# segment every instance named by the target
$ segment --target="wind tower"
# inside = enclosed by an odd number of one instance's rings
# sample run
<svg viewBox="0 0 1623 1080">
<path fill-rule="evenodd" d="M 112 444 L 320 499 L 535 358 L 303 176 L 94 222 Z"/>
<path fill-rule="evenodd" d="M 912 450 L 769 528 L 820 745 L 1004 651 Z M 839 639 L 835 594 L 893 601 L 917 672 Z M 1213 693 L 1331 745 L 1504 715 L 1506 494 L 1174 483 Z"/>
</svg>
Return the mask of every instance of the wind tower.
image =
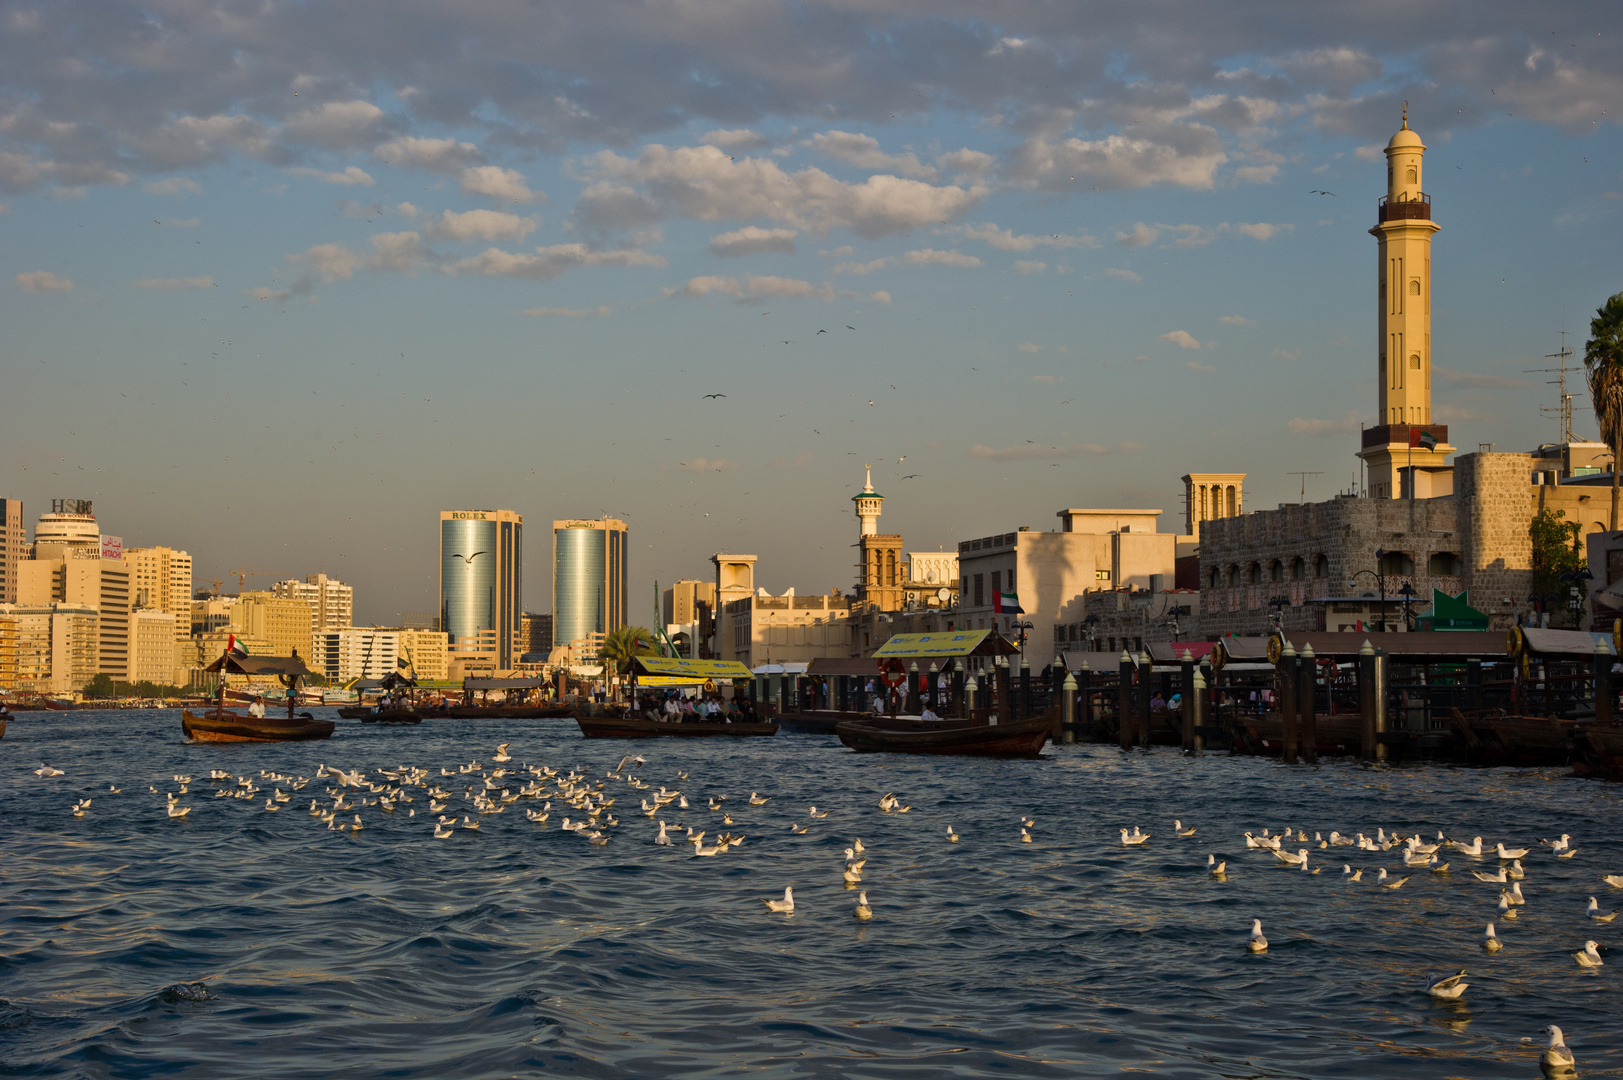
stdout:
<svg viewBox="0 0 1623 1080">
<path fill-rule="evenodd" d="M 1369 231 L 1377 240 L 1379 425 L 1363 431 L 1359 456 L 1367 466 L 1369 495 L 1380 498 L 1431 497 L 1452 494 L 1452 468 L 1445 460 L 1455 449 L 1447 444 L 1448 426 L 1431 422 L 1431 240 L 1440 227 L 1432 221 L 1431 196 L 1423 190 L 1423 158 L 1427 147 L 1408 125 L 1406 102 L 1401 127 L 1386 146 L 1388 191 L 1378 202 L 1377 223 Z"/>
<path fill-rule="evenodd" d="M 856 589 L 857 599 L 877 606 L 881 610 L 897 610 L 901 606 L 903 594 L 903 569 L 900 559 L 903 537 L 899 534 L 879 534 L 876 528 L 884 497 L 874 490 L 871 478 L 871 465 L 865 465 L 866 479 L 864 490 L 852 498 L 860 524 L 858 544 L 861 561 L 859 582 Z"/>
</svg>

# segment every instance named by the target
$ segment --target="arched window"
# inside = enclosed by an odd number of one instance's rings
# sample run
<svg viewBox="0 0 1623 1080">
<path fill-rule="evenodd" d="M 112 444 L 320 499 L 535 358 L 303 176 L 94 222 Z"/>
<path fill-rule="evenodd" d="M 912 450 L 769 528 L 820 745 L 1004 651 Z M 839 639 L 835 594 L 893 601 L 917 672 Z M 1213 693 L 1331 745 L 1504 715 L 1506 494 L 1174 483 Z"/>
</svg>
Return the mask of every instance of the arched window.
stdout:
<svg viewBox="0 0 1623 1080">
<path fill-rule="evenodd" d="M 1417 181 L 1417 170 L 1411 167 L 1406 170 L 1405 177 L 1406 184 L 1415 184 Z"/>
<path fill-rule="evenodd" d="M 1313 557 L 1312 561 L 1314 578 L 1325 578 L 1328 574 L 1328 560 L 1324 555 L 1320 554 Z"/>
<path fill-rule="evenodd" d="M 1220 572 L 1217 568 L 1213 568 L 1210 573 L 1210 588 L 1215 589 L 1220 588 L 1221 578 Z"/>
<path fill-rule="evenodd" d="M 1407 553 L 1400 551 L 1387 551 L 1380 557 L 1378 571 L 1384 575 L 1405 575 L 1414 573 L 1414 563 L 1412 557 Z"/>
<path fill-rule="evenodd" d="M 1291 572 L 1291 576 L 1292 580 L 1301 580 L 1305 577 L 1306 569 L 1305 560 L 1299 556 L 1293 560 Z"/>
<path fill-rule="evenodd" d="M 1421 293 L 1421 285 L 1419 279 L 1411 279 L 1409 286 L 1409 294 L 1412 296 L 1419 296 Z"/>
<path fill-rule="evenodd" d="M 1228 584 L 1231 588 L 1239 585 L 1239 568 L 1235 565 L 1231 565 L 1227 572 Z"/>
<path fill-rule="evenodd" d="M 1421 366 L 1421 360 L 1419 355 L 1416 353 L 1410 355 L 1409 362 L 1410 369 L 1419 370 Z"/>
<path fill-rule="evenodd" d="M 1428 573 L 1434 576 L 1457 576 L 1463 573 L 1463 565 L 1461 557 L 1457 553 L 1447 552 L 1437 552 L 1430 556 L 1428 563 Z"/>
<path fill-rule="evenodd" d="M 1263 581 L 1261 564 L 1257 562 L 1253 562 L 1249 567 L 1248 572 L 1248 583 L 1253 584 L 1259 584 Z"/>
<path fill-rule="evenodd" d="M 1238 503 L 1237 492 L 1235 486 L 1231 485 L 1227 487 L 1226 496 L 1226 508 L 1227 516 L 1238 516 Z"/>
<path fill-rule="evenodd" d="M 1284 580 L 1284 570 L 1283 563 L 1278 560 L 1274 560 L 1271 564 L 1269 570 L 1269 580 L 1273 582 L 1279 582 Z"/>
</svg>

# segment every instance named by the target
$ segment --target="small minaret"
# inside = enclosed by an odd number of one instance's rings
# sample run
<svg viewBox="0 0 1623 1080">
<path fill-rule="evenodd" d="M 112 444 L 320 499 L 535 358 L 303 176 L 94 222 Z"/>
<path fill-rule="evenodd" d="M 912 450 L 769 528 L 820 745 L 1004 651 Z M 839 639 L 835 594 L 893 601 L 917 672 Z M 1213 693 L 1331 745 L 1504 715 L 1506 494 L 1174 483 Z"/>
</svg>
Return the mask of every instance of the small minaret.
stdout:
<svg viewBox="0 0 1623 1080">
<path fill-rule="evenodd" d="M 1378 245 L 1377 294 L 1378 410 L 1376 427 L 1365 430 L 1359 455 L 1368 467 L 1369 495 L 1395 499 L 1408 493 L 1402 477 L 1412 464 L 1418 497 L 1445 495 L 1452 492 L 1447 426 L 1432 424 L 1431 397 L 1432 344 L 1431 339 L 1431 241 L 1440 227 L 1432 221 L 1431 196 L 1422 189 L 1425 144 L 1408 124 L 1406 102 L 1401 127 L 1386 146 L 1388 189 L 1378 203 L 1377 224 L 1369 230 Z"/>
<path fill-rule="evenodd" d="M 876 535 L 878 518 L 882 512 L 881 507 L 883 496 L 875 492 L 871 480 L 871 465 L 865 465 L 866 479 L 864 490 L 854 497 L 855 510 L 860 522 L 859 537 Z"/>
</svg>

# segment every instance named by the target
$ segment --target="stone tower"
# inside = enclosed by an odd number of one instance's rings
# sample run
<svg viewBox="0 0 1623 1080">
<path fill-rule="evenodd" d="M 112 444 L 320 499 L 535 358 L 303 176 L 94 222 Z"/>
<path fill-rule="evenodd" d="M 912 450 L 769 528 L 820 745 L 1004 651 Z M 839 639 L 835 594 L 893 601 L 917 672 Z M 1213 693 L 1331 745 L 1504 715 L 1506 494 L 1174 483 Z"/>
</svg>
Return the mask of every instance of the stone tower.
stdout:
<svg viewBox="0 0 1623 1080">
<path fill-rule="evenodd" d="M 1373 497 L 1428 497 L 1452 493 L 1451 467 L 1444 460 L 1455 449 L 1447 445 L 1448 427 L 1431 423 L 1431 240 L 1440 227 L 1432 221 L 1431 196 L 1423 191 L 1423 158 L 1426 148 L 1418 135 L 1407 125 L 1406 107 L 1402 126 L 1386 146 L 1388 191 L 1378 202 L 1377 223 L 1369 232 L 1377 239 L 1379 426 L 1364 430 L 1360 455 L 1368 467 L 1368 491 Z"/>
<path fill-rule="evenodd" d="M 903 597 L 903 585 L 906 567 L 901 560 L 903 537 L 899 534 L 878 534 L 877 527 L 883 496 L 875 492 L 871 480 L 871 466 L 865 466 L 867 474 L 864 490 L 852 498 L 860 524 L 858 543 L 860 563 L 860 575 L 856 590 L 856 599 L 886 611 L 900 609 Z"/>
<path fill-rule="evenodd" d="M 871 480 L 871 466 L 865 466 L 866 480 L 864 490 L 854 497 L 855 510 L 860 522 L 859 536 L 868 536 L 877 534 L 877 520 L 882 512 L 881 507 L 883 496 L 875 492 Z"/>
</svg>

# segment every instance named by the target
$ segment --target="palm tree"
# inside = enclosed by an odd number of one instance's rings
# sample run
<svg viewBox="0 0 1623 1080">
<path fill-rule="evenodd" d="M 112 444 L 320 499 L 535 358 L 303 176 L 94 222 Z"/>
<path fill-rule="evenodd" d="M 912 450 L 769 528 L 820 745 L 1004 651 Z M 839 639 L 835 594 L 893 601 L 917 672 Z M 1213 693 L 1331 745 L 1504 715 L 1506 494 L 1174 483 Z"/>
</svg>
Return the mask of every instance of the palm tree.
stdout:
<svg viewBox="0 0 1623 1080">
<path fill-rule="evenodd" d="M 1609 298 L 1591 322 L 1591 337 L 1586 346 L 1584 361 L 1588 374 L 1588 386 L 1603 439 L 1610 447 L 1613 455 L 1611 500 L 1609 530 L 1616 531 L 1618 527 L 1620 461 L 1623 461 L 1623 291 Z"/>
<path fill-rule="evenodd" d="M 607 672 L 611 665 L 616 676 L 630 673 L 633 658 L 640 655 L 655 655 L 654 636 L 647 628 L 627 626 L 610 632 L 605 638 L 598 655 Z M 615 682 L 615 694 L 618 701 L 618 678 Z"/>
</svg>

